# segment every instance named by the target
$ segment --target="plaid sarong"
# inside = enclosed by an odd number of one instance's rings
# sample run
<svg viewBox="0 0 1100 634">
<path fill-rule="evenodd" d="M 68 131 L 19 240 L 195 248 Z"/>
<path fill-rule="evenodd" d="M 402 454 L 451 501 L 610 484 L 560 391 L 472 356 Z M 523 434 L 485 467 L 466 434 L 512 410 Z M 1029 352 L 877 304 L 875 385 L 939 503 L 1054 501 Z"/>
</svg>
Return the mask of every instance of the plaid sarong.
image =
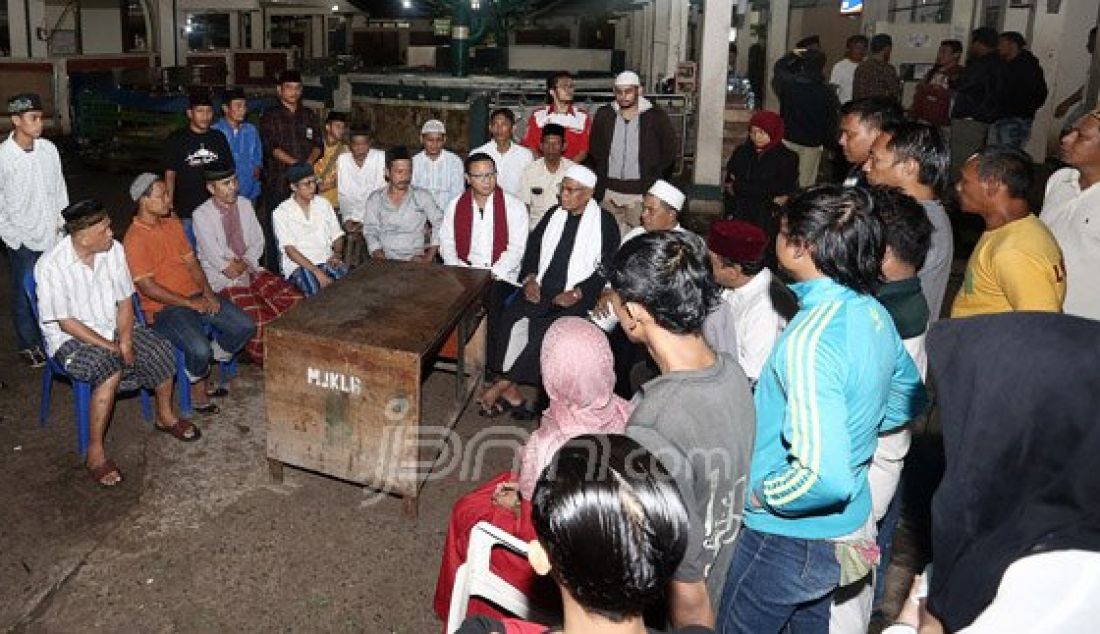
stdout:
<svg viewBox="0 0 1100 634">
<path fill-rule="evenodd" d="M 303 294 L 289 282 L 265 270 L 250 273 L 250 283 L 246 286 L 230 286 L 222 290 L 221 294 L 246 313 L 256 323 L 256 331 L 254 336 L 245 346 L 244 350 L 256 364 L 262 366 L 264 361 L 264 331 L 266 325 L 292 308 L 304 298 Z"/>
</svg>

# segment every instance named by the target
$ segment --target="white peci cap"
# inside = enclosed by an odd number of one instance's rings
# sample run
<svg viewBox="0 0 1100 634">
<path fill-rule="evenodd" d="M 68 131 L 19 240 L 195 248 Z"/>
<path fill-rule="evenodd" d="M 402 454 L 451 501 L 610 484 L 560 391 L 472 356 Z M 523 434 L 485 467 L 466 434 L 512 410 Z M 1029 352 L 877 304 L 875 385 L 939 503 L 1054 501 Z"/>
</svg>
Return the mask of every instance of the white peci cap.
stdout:
<svg viewBox="0 0 1100 634">
<path fill-rule="evenodd" d="M 649 189 L 647 193 L 653 195 L 667 204 L 677 212 L 681 211 L 686 197 L 680 190 L 666 181 L 662 180 L 657 180 Z"/>
<path fill-rule="evenodd" d="M 566 171 L 565 178 L 571 179 L 587 188 L 595 188 L 597 180 L 595 173 L 585 166 L 578 164 L 574 164 Z"/>
<path fill-rule="evenodd" d="M 641 82 L 639 77 L 634 71 L 624 71 L 617 75 L 614 81 L 614 86 L 641 86 Z"/>
<path fill-rule="evenodd" d="M 435 119 L 430 119 L 424 123 L 421 129 L 421 135 L 430 134 L 446 134 L 446 129 L 444 124 L 442 121 Z"/>
</svg>

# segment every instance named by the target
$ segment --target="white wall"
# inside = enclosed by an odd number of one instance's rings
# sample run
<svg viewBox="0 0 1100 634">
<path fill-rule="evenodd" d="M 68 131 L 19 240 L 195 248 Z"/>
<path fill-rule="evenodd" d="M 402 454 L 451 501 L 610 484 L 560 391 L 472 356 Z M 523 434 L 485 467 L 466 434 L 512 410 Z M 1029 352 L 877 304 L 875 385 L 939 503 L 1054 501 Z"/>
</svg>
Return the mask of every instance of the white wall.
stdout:
<svg viewBox="0 0 1100 634">
<path fill-rule="evenodd" d="M 80 4 L 81 39 L 83 54 L 115 54 L 122 53 L 122 35 L 120 5 L 117 0 L 82 0 Z"/>
</svg>

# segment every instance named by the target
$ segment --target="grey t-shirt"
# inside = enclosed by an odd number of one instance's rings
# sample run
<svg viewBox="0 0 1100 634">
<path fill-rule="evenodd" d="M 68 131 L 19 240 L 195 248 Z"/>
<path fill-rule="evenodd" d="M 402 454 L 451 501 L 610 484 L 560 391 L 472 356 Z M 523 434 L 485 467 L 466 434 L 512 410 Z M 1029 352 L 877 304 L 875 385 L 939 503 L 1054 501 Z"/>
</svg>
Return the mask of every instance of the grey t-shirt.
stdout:
<svg viewBox="0 0 1100 634">
<path fill-rule="evenodd" d="M 923 291 L 929 307 L 932 323 L 939 319 L 953 260 L 954 246 L 952 229 L 949 217 L 941 203 L 935 200 L 920 201 L 933 225 L 931 244 L 924 263 L 918 273 Z"/>
<path fill-rule="evenodd" d="M 626 433 L 659 458 L 675 480 L 689 513 L 690 533 L 686 554 L 675 575 L 675 580 L 689 582 L 705 579 L 714 606 L 718 604 L 736 538 L 739 532 L 755 433 L 755 410 L 747 378 L 733 356 L 719 352 L 715 365 L 703 370 L 670 372 L 653 379 L 640 388 L 641 399 L 628 422 Z"/>
</svg>

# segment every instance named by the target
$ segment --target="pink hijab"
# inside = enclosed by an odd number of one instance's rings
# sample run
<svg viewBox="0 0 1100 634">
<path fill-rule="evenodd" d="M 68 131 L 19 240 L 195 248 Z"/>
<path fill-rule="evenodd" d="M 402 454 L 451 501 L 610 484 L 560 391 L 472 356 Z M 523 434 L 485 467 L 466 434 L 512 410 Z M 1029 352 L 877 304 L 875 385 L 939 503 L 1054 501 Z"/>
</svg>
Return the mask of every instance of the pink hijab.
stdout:
<svg viewBox="0 0 1100 634">
<path fill-rule="evenodd" d="M 543 383 L 549 397 L 550 405 L 542 414 L 540 427 L 530 437 L 525 446 L 519 476 L 519 490 L 524 499 L 530 500 L 539 475 L 558 449 L 571 438 L 585 434 L 622 434 L 632 410 L 630 404 L 614 394 L 615 377 L 612 354 L 605 334 L 588 320 L 576 317 L 564 317 L 555 321 L 545 334 L 541 350 L 541 371 Z"/>
</svg>

